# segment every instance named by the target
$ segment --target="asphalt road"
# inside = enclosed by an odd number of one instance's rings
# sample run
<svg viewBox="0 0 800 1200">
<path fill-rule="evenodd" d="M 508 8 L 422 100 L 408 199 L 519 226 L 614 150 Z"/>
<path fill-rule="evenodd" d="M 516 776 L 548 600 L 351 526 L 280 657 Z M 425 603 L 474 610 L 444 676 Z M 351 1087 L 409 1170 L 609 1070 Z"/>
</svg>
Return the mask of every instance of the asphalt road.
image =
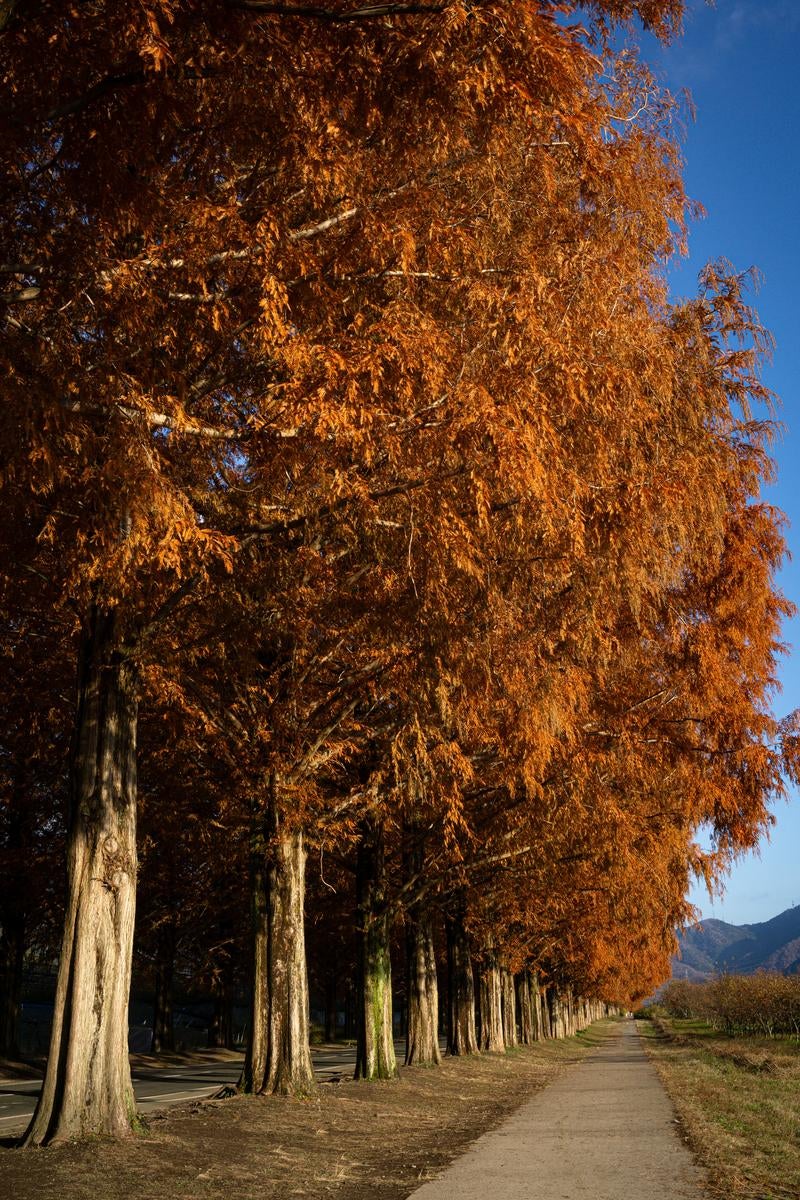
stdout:
<svg viewBox="0 0 800 1200">
<path fill-rule="evenodd" d="M 226 1084 L 233 1084 L 239 1079 L 243 1058 L 220 1062 L 135 1070 L 133 1074 L 134 1088 L 139 1110 L 144 1114 L 161 1107 L 210 1096 Z M 0 1080 L 0 1137 L 16 1137 L 24 1131 L 34 1110 L 41 1086 L 40 1079 Z M 316 1076 L 322 1082 L 334 1082 L 341 1078 L 351 1077 L 355 1067 L 355 1046 L 311 1048 Z M 397 1042 L 395 1048 L 401 1062 L 404 1051 L 404 1042 Z"/>
</svg>

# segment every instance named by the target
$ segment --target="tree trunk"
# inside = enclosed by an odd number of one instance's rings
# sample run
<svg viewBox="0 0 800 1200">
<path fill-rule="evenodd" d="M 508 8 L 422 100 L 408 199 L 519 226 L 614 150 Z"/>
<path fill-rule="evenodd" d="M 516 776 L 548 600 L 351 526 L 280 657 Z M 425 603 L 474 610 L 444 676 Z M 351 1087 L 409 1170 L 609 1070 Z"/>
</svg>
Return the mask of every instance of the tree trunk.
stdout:
<svg viewBox="0 0 800 1200">
<path fill-rule="evenodd" d="M 389 1079 L 398 1075 L 393 1042 L 391 976 L 389 941 L 389 919 L 386 889 L 383 826 L 378 822 L 370 819 L 363 821 L 357 859 L 358 1004 L 356 1079 Z"/>
<path fill-rule="evenodd" d="M 550 987 L 546 986 L 539 988 L 539 1003 L 540 1021 L 541 1039 L 546 1040 L 554 1037 L 551 1020 L 551 1010 L 549 1000 Z"/>
<path fill-rule="evenodd" d="M 454 1056 L 478 1053 L 479 1049 L 475 1021 L 475 994 L 473 970 L 468 937 L 464 923 L 464 905 L 460 901 L 448 917 L 446 923 L 448 966 L 448 1016 L 447 1053 Z"/>
<path fill-rule="evenodd" d="M 128 1059 L 128 1009 L 136 891 L 136 753 L 137 703 L 135 674 L 130 664 L 115 648 L 115 613 L 93 609 L 83 629 L 79 657 L 78 700 L 70 775 L 70 812 L 67 845 L 67 901 L 48 1064 L 40 1099 L 26 1137 L 27 1144 L 39 1144 L 92 1134 L 129 1135 L 137 1120 Z"/>
<path fill-rule="evenodd" d="M 175 1051 L 173 1011 L 173 992 L 175 941 L 175 929 L 173 919 L 168 919 L 159 931 L 157 953 L 153 1023 L 151 1050 L 153 1054 Z"/>
<path fill-rule="evenodd" d="M 500 969 L 501 981 L 503 1035 L 506 1048 L 518 1045 L 517 1029 L 516 1000 L 514 978 L 509 970 L 504 967 Z"/>
<path fill-rule="evenodd" d="M 550 1021 L 553 1038 L 560 1039 L 566 1037 L 563 999 L 557 988 L 554 986 L 549 989 L 548 996 L 550 1007 Z"/>
<path fill-rule="evenodd" d="M 526 967 L 515 977 L 517 1009 L 519 1015 L 520 1035 L 520 1043 L 525 1046 L 531 1045 L 536 1041 L 535 1022 L 533 1007 L 530 971 Z"/>
<path fill-rule="evenodd" d="M 538 977 L 537 973 L 528 970 L 527 975 L 529 988 L 530 1004 L 533 1032 L 533 1040 L 537 1042 L 545 1039 L 545 1032 L 543 1027 L 542 1006 Z"/>
<path fill-rule="evenodd" d="M 269 908 L 268 899 L 268 856 L 269 832 L 263 811 L 255 802 L 251 811 L 250 875 L 251 941 L 251 960 L 250 969 L 251 997 L 250 1018 L 244 1065 L 239 1081 L 239 1089 L 250 1094 L 259 1092 L 264 1084 L 266 1073 L 269 1014 L 268 967 Z"/>
<path fill-rule="evenodd" d="M 304 925 L 305 867 L 306 856 L 303 832 L 283 828 L 278 782 L 272 778 L 266 807 L 254 806 L 252 816 L 250 871 L 251 917 L 251 1009 L 247 1048 L 239 1087 L 244 1092 L 307 1096 L 317 1090 L 310 1053 L 308 988 Z"/>
<path fill-rule="evenodd" d="M 233 995 L 232 962 L 229 960 L 223 964 L 219 977 L 214 982 L 214 1006 L 208 1033 L 208 1048 L 233 1049 Z"/>
<path fill-rule="evenodd" d="M 308 1095 L 317 1090 L 310 1050 L 310 1023 L 307 966 L 305 948 L 304 915 L 306 850 L 302 830 L 284 828 L 278 788 L 273 781 L 269 813 L 273 835 L 268 874 L 268 987 L 269 1010 L 266 1075 L 261 1092 L 285 1095 Z"/>
<path fill-rule="evenodd" d="M 493 947 L 488 946 L 480 970 L 479 1002 L 480 1006 L 480 1047 L 482 1051 L 502 1053 L 505 1049 L 503 1030 L 501 973 Z"/>
<path fill-rule="evenodd" d="M 412 921 L 408 936 L 408 1019 L 406 1039 L 406 1064 L 438 1065 L 441 1061 L 438 1033 L 439 1016 L 438 1011 L 438 985 L 431 912 L 425 912 Z"/>
<path fill-rule="evenodd" d="M 2 931 L 0 935 L 0 1056 L 14 1058 L 20 1054 L 20 1025 L 23 967 L 25 948 L 25 916 L 23 911 L 7 906 L 2 910 Z"/>
<path fill-rule="evenodd" d="M 441 1061 L 438 1033 L 439 1015 L 437 970 L 434 943 L 432 914 L 428 905 L 423 901 L 410 905 L 408 915 L 407 954 L 407 1013 L 405 1061 L 407 1065 L 438 1065 Z M 424 870 L 425 849 L 423 835 L 417 826 L 410 822 L 408 832 L 411 840 L 406 859 L 407 874 L 412 881 L 421 878 Z"/>
</svg>

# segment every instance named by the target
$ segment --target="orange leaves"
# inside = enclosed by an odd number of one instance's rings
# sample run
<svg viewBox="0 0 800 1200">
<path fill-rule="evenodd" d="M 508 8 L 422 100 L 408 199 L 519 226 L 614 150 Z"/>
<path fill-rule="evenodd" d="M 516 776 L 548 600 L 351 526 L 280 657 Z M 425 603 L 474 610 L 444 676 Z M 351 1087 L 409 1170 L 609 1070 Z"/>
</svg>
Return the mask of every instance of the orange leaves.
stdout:
<svg viewBox="0 0 800 1200">
<path fill-rule="evenodd" d="M 366 805 L 393 820 L 411 804 L 423 807 L 441 841 L 442 886 L 480 850 L 493 865 L 471 876 L 488 909 L 536 959 L 622 992 L 664 959 L 690 870 L 720 871 L 727 855 L 759 834 L 778 784 L 782 747 L 768 708 L 783 603 L 771 579 L 783 549 L 777 515 L 752 503 L 768 473 L 768 426 L 750 420 L 748 405 L 766 401 L 756 365 L 768 342 L 737 278 L 719 264 L 706 271 L 699 299 L 669 308 L 663 262 L 681 243 L 687 212 L 674 129 L 679 110 L 630 56 L 598 60 L 582 30 L 562 23 L 586 5 L 450 5 L 438 20 L 407 16 L 335 25 L 216 7 L 210 25 L 193 6 L 166 0 L 97 16 L 80 9 L 78 54 L 61 54 L 71 31 L 58 26 L 51 77 L 31 88 L 30 55 L 54 34 L 32 14 L 30 46 L 9 64 L 15 118 L 0 129 L 0 149 L 16 187 L 0 260 L 28 265 L 12 285 L 41 288 L 31 316 L 7 321 L 2 351 L 8 388 L 1 432 L 9 510 L 3 546 L 53 570 L 55 591 L 85 607 L 99 594 L 121 606 L 138 656 L 159 661 L 151 699 L 210 736 L 242 794 L 282 771 L 288 806 L 331 839 Z M 663 35 L 679 21 L 679 0 L 598 0 L 588 11 L 615 21 L 639 16 Z M 694 829 L 710 819 L 722 845 L 713 865 L 695 856 Z M 783 760 L 794 762 L 794 740 L 786 733 Z"/>
</svg>

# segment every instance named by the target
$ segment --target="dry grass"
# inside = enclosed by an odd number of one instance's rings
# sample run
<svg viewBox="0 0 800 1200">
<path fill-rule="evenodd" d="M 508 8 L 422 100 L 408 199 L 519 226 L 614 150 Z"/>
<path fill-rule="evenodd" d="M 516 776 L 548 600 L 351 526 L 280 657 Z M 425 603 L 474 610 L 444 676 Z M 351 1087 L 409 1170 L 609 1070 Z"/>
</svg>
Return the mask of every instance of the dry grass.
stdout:
<svg viewBox="0 0 800 1200">
<path fill-rule="evenodd" d="M 534 1091 L 550 1082 L 565 1066 L 578 1061 L 614 1027 L 607 1021 L 572 1039 L 512 1051 L 508 1054 L 445 1060 L 440 1069 L 404 1069 L 401 1080 L 393 1083 L 324 1085 L 316 1098 L 307 1101 L 240 1097 L 174 1107 L 151 1119 L 148 1133 L 121 1144 L 100 1140 L 42 1150 L 0 1149 L 0 1195 L 28 1200 L 204 1200 L 224 1194 L 228 1200 L 285 1200 L 293 1195 L 315 1200 L 375 1200 L 398 1200 L 435 1175 L 485 1130 L 498 1124 Z"/>
<path fill-rule="evenodd" d="M 660 1019 L 656 1023 L 644 1022 L 645 1042 L 696 1155 L 708 1170 L 719 1196 L 752 1200 L 796 1200 L 800 1195 L 800 1045 L 787 1039 L 734 1038 L 714 1033 L 704 1022 Z"/>
</svg>

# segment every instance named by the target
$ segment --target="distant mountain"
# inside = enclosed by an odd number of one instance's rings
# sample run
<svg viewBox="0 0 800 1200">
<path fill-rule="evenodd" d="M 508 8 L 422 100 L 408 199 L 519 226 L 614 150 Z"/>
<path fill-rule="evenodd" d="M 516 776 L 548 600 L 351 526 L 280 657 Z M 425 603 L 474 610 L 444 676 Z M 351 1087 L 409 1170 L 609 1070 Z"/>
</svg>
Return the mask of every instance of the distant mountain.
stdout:
<svg viewBox="0 0 800 1200">
<path fill-rule="evenodd" d="M 746 974 L 760 970 L 775 971 L 785 974 L 800 974 L 800 906 L 796 906 L 765 922 L 742 926 L 738 926 L 714 919 L 704 920 L 679 936 L 680 954 L 673 958 L 673 977 L 699 981 L 724 972 Z"/>
</svg>

